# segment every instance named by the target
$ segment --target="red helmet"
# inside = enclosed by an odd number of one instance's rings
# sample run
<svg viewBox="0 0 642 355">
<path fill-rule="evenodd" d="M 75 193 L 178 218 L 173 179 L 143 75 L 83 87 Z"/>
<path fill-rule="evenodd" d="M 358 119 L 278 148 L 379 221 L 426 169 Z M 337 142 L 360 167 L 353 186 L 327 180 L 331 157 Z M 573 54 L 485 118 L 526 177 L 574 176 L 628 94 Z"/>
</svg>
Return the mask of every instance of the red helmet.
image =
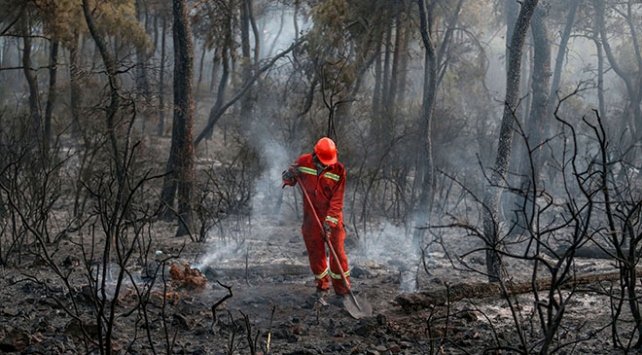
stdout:
<svg viewBox="0 0 642 355">
<path fill-rule="evenodd" d="M 337 163 L 337 151 L 335 143 L 333 140 L 327 137 L 322 137 L 316 144 L 314 148 L 315 153 L 320 162 L 327 166 Z"/>
</svg>

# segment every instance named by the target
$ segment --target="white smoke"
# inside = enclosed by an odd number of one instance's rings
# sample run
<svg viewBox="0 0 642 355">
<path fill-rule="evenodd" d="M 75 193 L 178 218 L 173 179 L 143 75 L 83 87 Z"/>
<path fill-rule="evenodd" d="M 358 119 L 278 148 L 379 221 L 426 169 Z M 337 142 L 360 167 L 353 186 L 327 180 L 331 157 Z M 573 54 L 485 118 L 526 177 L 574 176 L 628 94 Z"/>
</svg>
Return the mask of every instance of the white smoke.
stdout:
<svg viewBox="0 0 642 355">
<path fill-rule="evenodd" d="M 213 268 L 220 267 L 232 262 L 237 262 L 246 250 L 244 241 L 227 241 L 223 239 L 217 239 L 211 246 L 208 253 L 202 256 L 192 267 L 200 270 L 204 270 L 207 268 Z"/>
<path fill-rule="evenodd" d="M 405 226 L 392 224 L 385 220 L 384 222 L 376 224 L 371 224 L 368 231 L 362 238 L 358 249 L 351 256 L 353 264 L 366 266 L 382 267 L 392 272 L 398 273 L 400 280 L 400 292 L 411 292 L 416 290 L 417 286 L 416 278 L 421 260 L 421 249 L 413 239 L 413 236 Z M 429 258 L 430 254 L 425 256 Z"/>
<path fill-rule="evenodd" d="M 255 141 L 261 162 L 265 164 L 265 168 L 261 174 L 255 181 L 251 204 L 254 218 L 255 217 L 273 213 L 278 199 L 281 193 L 282 171 L 286 169 L 292 162 L 293 158 L 287 151 L 283 144 L 279 143 L 275 138 L 263 135 L 255 135 L 259 138 Z"/>
</svg>

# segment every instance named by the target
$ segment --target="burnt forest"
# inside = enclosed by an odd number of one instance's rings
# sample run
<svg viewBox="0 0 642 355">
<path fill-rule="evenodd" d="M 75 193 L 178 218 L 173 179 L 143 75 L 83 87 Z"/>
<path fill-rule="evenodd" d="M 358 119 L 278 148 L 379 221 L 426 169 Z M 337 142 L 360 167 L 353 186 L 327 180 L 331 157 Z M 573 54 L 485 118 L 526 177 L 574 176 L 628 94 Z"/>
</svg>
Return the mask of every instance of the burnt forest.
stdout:
<svg viewBox="0 0 642 355">
<path fill-rule="evenodd" d="M 368 354 L 625 354 L 642 352 L 642 229 L 642 2 L 635 0 L 0 0 L 0 354 Z"/>
</svg>

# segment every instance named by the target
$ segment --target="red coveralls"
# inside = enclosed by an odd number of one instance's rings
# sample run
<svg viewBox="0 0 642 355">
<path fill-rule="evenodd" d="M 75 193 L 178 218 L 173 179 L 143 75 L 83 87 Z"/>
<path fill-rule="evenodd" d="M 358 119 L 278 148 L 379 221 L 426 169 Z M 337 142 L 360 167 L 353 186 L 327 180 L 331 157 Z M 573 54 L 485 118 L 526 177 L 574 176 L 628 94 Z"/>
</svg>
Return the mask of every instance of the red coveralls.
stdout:
<svg viewBox="0 0 642 355">
<path fill-rule="evenodd" d="M 318 171 L 313 160 L 312 154 L 304 154 L 297 159 L 294 165 L 297 169 L 299 180 L 310 198 L 318 216 L 322 223 L 327 222 L 331 227 L 330 241 L 336 252 L 349 284 L 349 275 L 348 262 L 344 247 L 345 233 L 342 214 L 346 173 L 343 164 L 338 162 L 327 167 L 322 171 Z M 317 283 L 317 290 L 328 290 L 330 286 L 330 278 L 336 294 L 343 295 L 350 293 L 341 280 L 340 270 L 330 252 L 330 267 L 328 268 L 323 232 L 315 219 L 313 211 L 304 198 L 304 214 L 302 232 L 309 258 L 310 266 Z M 284 181 L 284 184 L 292 186 L 297 182 Z"/>
</svg>

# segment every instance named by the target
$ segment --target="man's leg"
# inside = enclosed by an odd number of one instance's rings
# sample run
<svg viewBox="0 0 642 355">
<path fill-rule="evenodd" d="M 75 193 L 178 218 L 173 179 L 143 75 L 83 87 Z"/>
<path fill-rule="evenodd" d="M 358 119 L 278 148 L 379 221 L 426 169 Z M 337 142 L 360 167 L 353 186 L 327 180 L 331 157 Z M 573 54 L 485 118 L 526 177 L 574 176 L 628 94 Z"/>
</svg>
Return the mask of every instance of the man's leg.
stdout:
<svg viewBox="0 0 642 355">
<path fill-rule="evenodd" d="M 330 280 L 328 267 L 326 257 L 324 241 L 321 234 L 320 229 L 308 226 L 303 226 L 302 231 L 309 259 L 310 266 L 315 278 L 318 291 L 319 290 L 328 290 L 330 287 Z"/>
<path fill-rule="evenodd" d="M 348 262 L 344 247 L 345 236 L 345 231 L 342 224 L 335 228 L 333 228 L 330 240 L 338 258 L 338 260 L 344 272 L 344 274 L 349 286 L 350 284 Z M 341 272 L 335 259 L 334 261 L 334 257 L 331 253 L 330 258 L 330 275 L 332 279 L 332 283 L 336 294 L 341 295 L 349 294 L 349 288 L 345 286 L 343 279 L 342 281 Z"/>
</svg>

